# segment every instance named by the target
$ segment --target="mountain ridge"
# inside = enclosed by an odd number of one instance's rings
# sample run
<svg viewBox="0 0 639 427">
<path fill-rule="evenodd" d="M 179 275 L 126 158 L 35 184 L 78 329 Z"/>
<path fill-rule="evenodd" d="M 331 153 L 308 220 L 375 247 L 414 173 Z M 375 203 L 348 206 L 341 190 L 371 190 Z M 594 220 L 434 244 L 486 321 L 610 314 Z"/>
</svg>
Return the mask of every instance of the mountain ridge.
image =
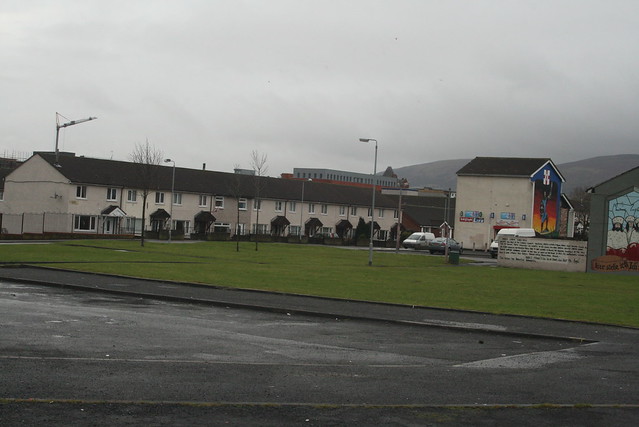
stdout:
<svg viewBox="0 0 639 427">
<path fill-rule="evenodd" d="M 639 154 L 619 154 L 621 155 L 599 156 L 571 162 L 555 164 L 566 180 L 563 189 L 564 194 L 569 194 L 578 188 L 588 188 L 606 181 L 622 173 L 639 166 Z M 411 187 L 415 188 L 426 187 L 438 189 L 456 189 L 456 172 L 473 159 L 450 159 L 395 168 L 394 172 L 398 177 L 407 179 Z"/>
</svg>

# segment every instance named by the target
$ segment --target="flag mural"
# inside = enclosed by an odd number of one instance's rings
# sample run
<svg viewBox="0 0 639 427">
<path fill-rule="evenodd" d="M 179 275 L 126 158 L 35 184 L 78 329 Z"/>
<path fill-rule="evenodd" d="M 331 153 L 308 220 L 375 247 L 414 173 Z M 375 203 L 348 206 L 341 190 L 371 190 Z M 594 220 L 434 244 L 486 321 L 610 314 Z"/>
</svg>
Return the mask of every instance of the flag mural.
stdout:
<svg viewBox="0 0 639 427">
<path fill-rule="evenodd" d="M 539 235 L 551 237 L 558 237 L 561 201 L 560 200 L 562 179 L 550 164 L 547 164 L 531 177 L 534 184 L 533 219 L 533 227 Z"/>
</svg>

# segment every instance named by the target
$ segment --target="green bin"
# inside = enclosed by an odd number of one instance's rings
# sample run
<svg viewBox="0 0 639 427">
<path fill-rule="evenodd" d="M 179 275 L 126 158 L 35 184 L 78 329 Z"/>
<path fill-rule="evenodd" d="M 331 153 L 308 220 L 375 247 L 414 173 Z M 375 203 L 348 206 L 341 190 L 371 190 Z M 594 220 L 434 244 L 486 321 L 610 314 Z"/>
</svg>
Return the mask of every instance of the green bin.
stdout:
<svg viewBox="0 0 639 427">
<path fill-rule="evenodd" d="M 459 251 L 452 251 L 452 249 L 449 253 L 449 263 L 451 264 L 458 265 L 459 263 L 459 258 L 460 254 Z"/>
</svg>

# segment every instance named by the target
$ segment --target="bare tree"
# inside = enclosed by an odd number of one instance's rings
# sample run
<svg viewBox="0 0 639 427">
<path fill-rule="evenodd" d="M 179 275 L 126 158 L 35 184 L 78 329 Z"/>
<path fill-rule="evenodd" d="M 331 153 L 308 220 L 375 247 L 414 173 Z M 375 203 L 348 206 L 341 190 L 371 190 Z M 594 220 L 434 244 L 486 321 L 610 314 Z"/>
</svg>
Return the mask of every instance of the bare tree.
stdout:
<svg viewBox="0 0 639 427">
<path fill-rule="evenodd" d="M 141 246 L 144 246 L 146 221 L 146 212 L 147 198 L 152 189 L 157 188 L 159 171 L 159 166 L 162 162 L 164 152 L 149 144 L 148 138 L 145 143 L 136 143 L 133 151 L 130 155 L 131 161 L 136 164 L 136 172 L 138 179 L 139 192 L 143 198 L 142 215 Z"/>
<path fill-rule="evenodd" d="M 575 220 L 576 224 L 580 223 L 581 227 L 577 231 L 576 237 L 587 240 L 590 217 L 590 195 L 585 187 L 576 187 L 570 192 L 569 198 L 575 210 Z"/>
<path fill-rule="evenodd" d="M 262 177 L 266 175 L 268 168 L 266 164 L 267 160 L 267 154 L 260 154 L 254 149 L 251 154 L 251 166 L 255 173 L 254 177 L 255 193 L 255 199 L 254 201 L 256 209 L 255 239 L 255 250 L 258 251 L 259 229 L 259 214 L 261 207 L 261 194 L 263 190 L 264 183 Z"/>
</svg>

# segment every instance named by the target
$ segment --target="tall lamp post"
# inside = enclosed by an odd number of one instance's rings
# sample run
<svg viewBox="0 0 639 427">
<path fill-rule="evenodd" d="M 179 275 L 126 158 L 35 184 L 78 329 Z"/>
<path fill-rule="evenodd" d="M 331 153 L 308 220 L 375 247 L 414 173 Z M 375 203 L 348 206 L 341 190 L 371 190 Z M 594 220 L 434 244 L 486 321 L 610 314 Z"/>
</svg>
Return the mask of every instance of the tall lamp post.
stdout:
<svg viewBox="0 0 639 427">
<path fill-rule="evenodd" d="M 400 243 L 401 238 L 400 233 L 401 235 L 402 211 L 402 189 L 408 187 L 408 182 L 405 178 L 399 179 L 399 196 L 398 211 L 398 215 L 396 227 L 396 253 L 399 253 Z"/>
<path fill-rule="evenodd" d="M 302 181 L 301 201 L 300 212 L 300 230 L 299 235 L 300 243 L 302 240 L 304 231 L 303 216 L 303 210 L 304 196 L 305 184 L 307 180 L 306 179 Z M 308 179 L 309 183 L 313 179 Z"/>
<path fill-rule="evenodd" d="M 368 138 L 359 138 L 359 141 L 367 143 L 375 141 L 374 170 L 372 180 L 372 194 L 371 217 L 371 227 L 370 231 L 369 252 L 369 258 L 368 265 L 372 267 L 373 257 L 373 245 L 374 223 L 375 195 L 376 191 L 376 170 L 377 160 L 378 142 L 376 139 Z"/>
<path fill-rule="evenodd" d="M 167 163 L 172 163 L 172 178 L 171 193 L 170 214 L 170 218 L 168 238 L 168 242 L 170 243 L 172 238 L 172 232 L 173 212 L 174 196 L 175 174 L 175 163 L 176 162 L 171 159 L 165 159 L 164 162 Z"/>
</svg>

